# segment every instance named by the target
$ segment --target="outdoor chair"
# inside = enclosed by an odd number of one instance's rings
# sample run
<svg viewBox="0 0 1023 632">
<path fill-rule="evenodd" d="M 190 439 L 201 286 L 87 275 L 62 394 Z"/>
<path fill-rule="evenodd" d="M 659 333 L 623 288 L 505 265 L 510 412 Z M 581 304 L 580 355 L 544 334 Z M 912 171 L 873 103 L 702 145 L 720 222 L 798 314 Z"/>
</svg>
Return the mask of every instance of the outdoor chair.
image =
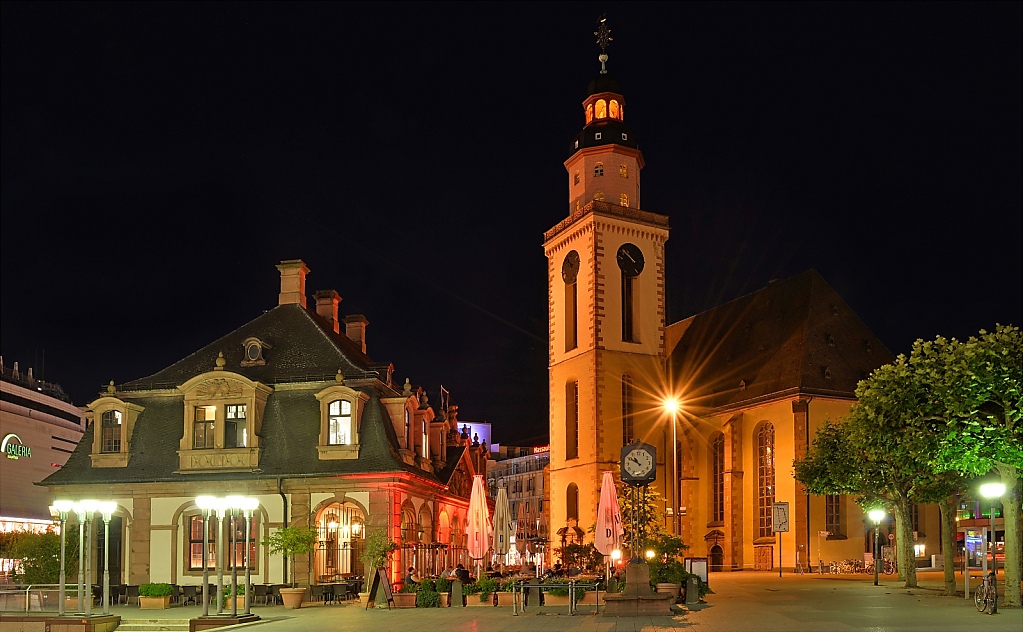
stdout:
<svg viewBox="0 0 1023 632">
<path fill-rule="evenodd" d="M 199 587 L 194 585 L 186 585 L 182 587 L 181 600 L 182 605 L 186 605 L 190 602 L 196 605 L 198 604 L 198 591 Z"/>
<path fill-rule="evenodd" d="M 252 602 L 255 603 L 261 600 L 264 605 L 267 605 L 268 599 L 268 586 L 264 584 L 255 584 L 253 587 L 253 595 Z"/>
<path fill-rule="evenodd" d="M 276 606 L 279 603 L 284 603 L 281 597 L 280 590 L 283 586 L 278 584 L 274 584 L 271 588 L 270 598 Z"/>
<path fill-rule="evenodd" d="M 136 604 L 139 604 L 139 585 L 127 585 L 125 592 L 125 604 L 131 604 L 133 599 Z"/>
<path fill-rule="evenodd" d="M 310 594 L 310 600 L 315 602 L 320 601 L 325 601 L 325 596 L 324 585 L 318 584 L 314 584 L 310 586 L 309 596 Z"/>
<path fill-rule="evenodd" d="M 125 598 L 126 590 L 126 584 L 118 584 L 120 585 L 111 586 L 110 590 L 111 602 L 113 604 L 119 604 L 123 602 Z"/>
</svg>

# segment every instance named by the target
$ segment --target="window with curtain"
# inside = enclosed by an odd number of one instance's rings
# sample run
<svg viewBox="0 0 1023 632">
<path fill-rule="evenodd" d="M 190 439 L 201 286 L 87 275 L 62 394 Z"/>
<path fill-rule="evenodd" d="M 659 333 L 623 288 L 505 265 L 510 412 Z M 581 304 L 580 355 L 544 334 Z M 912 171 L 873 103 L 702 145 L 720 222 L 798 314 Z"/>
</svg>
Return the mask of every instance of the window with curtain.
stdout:
<svg viewBox="0 0 1023 632">
<path fill-rule="evenodd" d="M 757 433 L 757 467 L 758 513 L 757 536 L 763 538 L 773 537 L 773 504 L 775 500 L 775 433 L 773 424 L 764 422 Z"/>
</svg>

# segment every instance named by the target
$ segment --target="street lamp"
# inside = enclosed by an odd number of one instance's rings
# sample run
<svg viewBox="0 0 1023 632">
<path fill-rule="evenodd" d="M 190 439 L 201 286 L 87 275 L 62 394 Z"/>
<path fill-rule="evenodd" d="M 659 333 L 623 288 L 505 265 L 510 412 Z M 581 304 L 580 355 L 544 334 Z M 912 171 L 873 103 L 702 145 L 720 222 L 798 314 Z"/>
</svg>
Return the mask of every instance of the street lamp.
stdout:
<svg viewBox="0 0 1023 632">
<path fill-rule="evenodd" d="M 109 559 L 109 524 L 113 513 L 116 509 L 117 505 L 114 501 L 104 501 L 98 503 L 98 510 L 102 515 L 104 522 L 104 562 L 103 585 L 103 598 L 104 602 L 103 615 L 110 615 L 110 594 Z"/>
<path fill-rule="evenodd" d="M 995 508 L 996 500 L 1000 498 L 1005 492 L 1005 485 L 1001 483 L 987 483 L 980 486 L 981 495 L 991 500 L 991 535 L 990 544 L 992 556 L 992 592 L 995 596 L 991 609 L 992 614 L 997 614 L 997 561 L 995 547 L 996 538 Z"/>
<path fill-rule="evenodd" d="M 85 540 L 80 538 L 79 549 L 80 560 L 79 599 L 80 612 L 83 598 L 81 589 L 84 581 L 84 612 L 87 617 L 91 617 L 92 597 L 91 569 L 90 565 L 91 537 L 90 523 L 93 515 L 99 507 L 99 502 L 95 500 L 83 500 L 78 503 L 75 509 L 80 521 L 80 535 L 84 532 Z M 84 569 L 83 566 L 83 552 L 84 556 Z"/>
<path fill-rule="evenodd" d="M 879 523 L 885 516 L 884 510 L 880 508 L 870 509 L 868 514 L 870 519 L 874 522 L 874 529 L 875 533 L 874 542 L 874 585 L 878 587 L 878 578 L 880 558 L 878 552 L 879 530 Z"/>
<path fill-rule="evenodd" d="M 226 498 L 215 498 L 214 505 L 217 514 L 218 522 L 216 542 L 217 575 L 218 575 L 217 593 L 216 597 L 218 606 L 217 613 L 221 616 L 224 612 L 224 605 L 223 601 L 224 597 L 224 562 L 223 529 L 223 521 L 230 506 Z"/>
<path fill-rule="evenodd" d="M 249 616 L 250 612 L 250 543 L 251 521 L 253 511 L 259 506 L 259 502 L 257 498 L 249 497 L 241 497 L 240 507 L 243 512 L 245 520 L 245 581 L 244 614 Z"/>
<path fill-rule="evenodd" d="M 217 499 L 211 496 L 200 496 L 196 498 L 196 506 L 200 508 L 203 512 L 202 531 L 203 531 L 202 556 L 203 580 L 202 590 L 203 602 L 203 617 L 208 616 L 209 594 L 208 553 L 208 524 L 212 511 L 215 507 Z"/>
<path fill-rule="evenodd" d="M 51 507 L 51 514 L 55 513 L 59 515 L 60 525 L 60 559 L 59 582 L 59 593 L 58 616 L 64 616 L 65 612 L 66 586 L 65 558 L 66 544 L 66 537 L 65 530 L 67 518 L 74 505 L 73 501 L 65 500 L 56 500 Z"/>
<path fill-rule="evenodd" d="M 680 536 L 680 508 L 681 496 L 679 488 L 679 484 L 677 430 L 677 413 L 680 407 L 679 401 L 674 396 L 664 400 L 663 405 L 665 411 L 670 413 L 672 421 L 672 461 L 673 465 L 672 472 L 672 531 L 674 535 Z"/>
</svg>

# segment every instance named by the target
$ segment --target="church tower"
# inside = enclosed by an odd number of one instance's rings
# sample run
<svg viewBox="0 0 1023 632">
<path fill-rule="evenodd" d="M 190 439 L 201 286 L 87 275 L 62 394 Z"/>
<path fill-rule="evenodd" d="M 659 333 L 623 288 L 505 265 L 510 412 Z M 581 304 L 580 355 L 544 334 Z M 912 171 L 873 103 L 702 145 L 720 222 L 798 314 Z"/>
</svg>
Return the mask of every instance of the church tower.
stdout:
<svg viewBox="0 0 1023 632">
<path fill-rule="evenodd" d="M 670 440 L 670 421 L 665 423 L 661 405 L 665 348 L 665 274 L 664 247 L 669 231 L 668 217 L 640 210 L 640 172 L 645 164 L 635 135 L 625 122 L 625 100 L 617 83 L 606 71 L 609 30 L 603 20 L 597 33 L 601 66 L 582 103 L 585 125 L 572 141 L 566 163 L 569 195 L 568 216 L 545 233 L 544 247 L 548 262 L 549 334 L 549 388 L 551 463 L 549 524 L 553 549 L 575 541 L 595 523 L 602 471 L 617 469 L 621 447 L 637 439 L 656 445 L 658 453 L 657 489 L 664 493 L 665 436 Z"/>
</svg>

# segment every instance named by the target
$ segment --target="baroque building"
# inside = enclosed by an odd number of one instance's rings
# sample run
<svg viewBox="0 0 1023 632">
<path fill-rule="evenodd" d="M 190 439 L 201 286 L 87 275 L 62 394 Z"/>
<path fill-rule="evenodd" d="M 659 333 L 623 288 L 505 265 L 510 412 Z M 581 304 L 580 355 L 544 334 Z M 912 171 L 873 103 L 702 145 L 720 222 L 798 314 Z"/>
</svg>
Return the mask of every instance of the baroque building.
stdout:
<svg viewBox="0 0 1023 632">
<path fill-rule="evenodd" d="M 694 557 L 708 557 L 711 570 L 732 570 L 806 566 L 811 560 L 860 559 L 871 550 L 873 527 L 850 497 L 809 495 L 794 479 L 793 461 L 801 457 L 824 419 L 840 420 L 855 400 L 856 383 L 894 357 L 814 269 L 682 321 L 666 324 L 665 291 L 667 276 L 664 247 L 669 235 L 669 217 L 641 209 L 640 178 L 644 162 L 635 134 L 625 122 L 625 99 L 617 81 L 606 72 L 607 54 L 600 55 L 602 67 L 582 102 L 583 127 L 571 142 L 566 166 L 569 197 L 567 216 L 544 234 L 549 296 L 550 526 L 551 534 L 578 524 L 584 531 L 595 524 L 602 471 L 618 471 L 622 447 L 637 440 L 656 446 L 657 462 L 656 490 L 664 497 L 665 528 L 682 536 Z M 918 556 L 939 552 L 938 510 L 922 506 L 916 511 Z M 772 513 L 775 503 L 788 503 L 788 530 L 776 534 Z M 681 404 L 679 412 L 667 412 L 670 400 Z"/>
<path fill-rule="evenodd" d="M 423 389 L 394 382 L 392 363 L 374 361 L 367 353 L 367 319 L 360 314 L 338 318 L 339 294 L 332 289 L 314 293 L 315 307 L 307 306 L 306 280 L 309 270 L 302 260 L 281 261 L 278 305 L 153 375 L 110 386 L 85 408 L 89 428 L 65 466 L 42 481 L 56 498 L 112 500 L 118 504 L 111 523 L 111 583 L 202 584 L 204 514 L 195 501 L 199 495 L 250 495 L 260 502 L 250 529 L 250 565 L 254 583 L 288 582 L 284 559 L 257 543 L 278 526 L 309 525 L 318 531 L 316 552 L 295 560 L 299 584 L 326 583 L 365 574 L 362 557 L 366 533 L 381 532 L 402 548 L 390 568 L 392 582 L 411 564 L 430 572 L 434 567 L 465 560 L 465 522 L 474 474 L 486 475 L 486 448 L 469 444 L 458 432 L 457 407 L 433 408 Z M 228 519 L 222 527 L 212 526 L 215 541 L 235 533 L 244 543 L 244 522 Z M 244 563 L 244 544 L 228 555 L 228 569 Z M 102 577 L 102 564 L 96 564 L 95 577 Z"/>
</svg>

